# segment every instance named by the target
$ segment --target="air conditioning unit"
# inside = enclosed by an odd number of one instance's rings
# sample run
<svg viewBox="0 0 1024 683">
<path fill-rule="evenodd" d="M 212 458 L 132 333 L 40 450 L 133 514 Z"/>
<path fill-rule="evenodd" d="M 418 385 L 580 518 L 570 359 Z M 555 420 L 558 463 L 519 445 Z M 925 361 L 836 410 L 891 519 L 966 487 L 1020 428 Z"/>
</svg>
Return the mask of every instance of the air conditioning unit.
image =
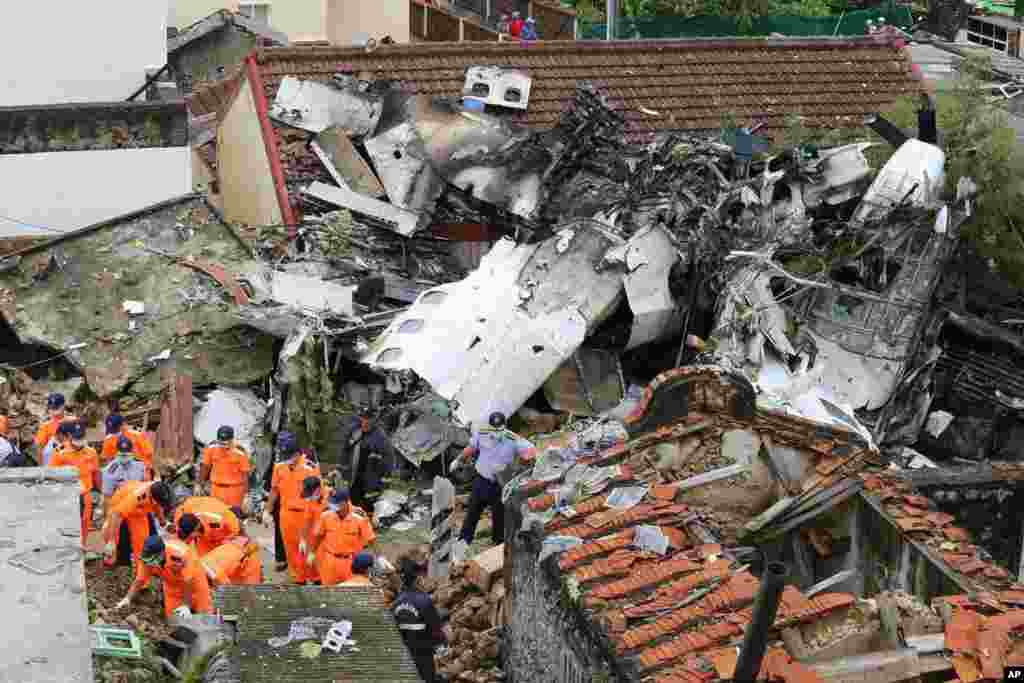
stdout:
<svg viewBox="0 0 1024 683">
<path fill-rule="evenodd" d="M 489 105 L 522 110 L 527 110 L 532 78 L 518 70 L 494 66 L 474 66 L 467 68 L 463 94 L 463 98 L 482 102 Z"/>
</svg>

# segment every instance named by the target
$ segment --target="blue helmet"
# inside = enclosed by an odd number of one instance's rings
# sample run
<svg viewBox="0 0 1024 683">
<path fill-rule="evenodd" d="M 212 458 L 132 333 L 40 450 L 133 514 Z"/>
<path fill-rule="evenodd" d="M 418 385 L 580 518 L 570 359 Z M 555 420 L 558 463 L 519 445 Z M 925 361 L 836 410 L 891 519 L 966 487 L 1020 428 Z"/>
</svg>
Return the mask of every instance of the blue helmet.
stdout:
<svg viewBox="0 0 1024 683">
<path fill-rule="evenodd" d="M 278 434 L 277 443 L 277 448 L 279 455 L 286 457 L 290 457 L 298 451 L 298 441 L 294 434 L 290 432 L 282 432 Z"/>
<path fill-rule="evenodd" d="M 217 439 L 222 442 L 227 441 L 234 439 L 235 433 L 234 428 L 228 425 L 220 426 L 217 432 Z"/>
<path fill-rule="evenodd" d="M 333 491 L 329 499 L 329 503 L 333 505 L 340 505 L 350 500 L 350 493 L 348 489 L 344 487 L 339 487 Z"/>
<path fill-rule="evenodd" d="M 59 393 L 50 393 L 47 399 L 47 408 L 50 410 L 54 410 L 62 408 L 65 406 L 65 398 L 63 394 Z"/>
<path fill-rule="evenodd" d="M 367 573 L 374 563 L 374 558 L 370 553 L 364 552 L 360 552 L 352 559 L 352 570 L 353 572 L 362 574 Z"/>
<path fill-rule="evenodd" d="M 106 434 L 110 435 L 118 433 L 124 424 L 124 417 L 117 413 L 112 413 L 105 419 Z"/>
<path fill-rule="evenodd" d="M 64 420 L 58 425 L 57 432 L 58 437 L 71 437 L 73 429 L 75 422 L 68 420 Z"/>
<path fill-rule="evenodd" d="M 145 541 L 140 556 L 143 558 L 152 560 L 163 556 L 165 549 L 165 544 L 162 538 L 158 535 L 149 535 Z"/>
<path fill-rule="evenodd" d="M 134 450 L 134 446 L 131 440 L 126 436 L 122 435 L 117 438 L 117 451 L 123 453 L 129 453 Z"/>
</svg>

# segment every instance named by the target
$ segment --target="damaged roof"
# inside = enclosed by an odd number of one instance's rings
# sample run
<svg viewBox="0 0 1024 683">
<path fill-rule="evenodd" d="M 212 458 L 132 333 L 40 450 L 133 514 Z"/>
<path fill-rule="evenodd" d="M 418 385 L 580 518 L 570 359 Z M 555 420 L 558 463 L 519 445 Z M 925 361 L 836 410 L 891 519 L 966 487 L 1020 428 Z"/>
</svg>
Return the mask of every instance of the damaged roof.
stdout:
<svg viewBox="0 0 1024 683">
<path fill-rule="evenodd" d="M 920 90 L 912 73 L 910 57 L 901 40 L 867 37 L 850 39 L 769 39 L 609 41 L 543 41 L 524 46 L 516 42 L 419 43 L 379 47 L 369 52 L 363 48 L 272 48 L 257 51 L 268 99 L 272 100 L 284 75 L 327 82 L 339 69 L 364 75 L 366 80 L 391 79 L 403 81 L 419 94 L 452 96 L 462 91 L 467 67 L 483 64 L 512 67 L 525 71 L 532 79 L 529 108 L 517 117 L 522 123 L 542 129 L 553 126 L 574 95 L 578 82 L 589 81 L 606 93 L 614 109 L 624 112 L 635 132 L 719 130 L 723 112 L 729 112 L 742 122 L 753 117 L 765 120 L 768 131 L 782 131 L 785 115 L 802 114 L 810 125 L 858 127 L 864 115 L 883 109 L 901 95 Z"/>
<path fill-rule="evenodd" d="M 594 468 L 603 468 L 603 482 L 593 492 L 555 508 L 557 491 L 565 479 L 565 473 L 555 479 L 522 481 L 518 486 L 519 495 L 526 498 L 525 513 L 538 516 L 524 524 L 542 524 L 542 537 L 577 537 L 582 543 L 561 553 L 556 564 L 561 580 L 579 588 L 579 604 L 608 639 L 615 654 L 632 677 L 664 682 L 693 683 L 714 680 L 713 670 L 725 671 L 736 665 L 725 653 L 713 650 L 740 638 L 751 617 L 759 582 L 725 546 L 706 542 L 718 510 L 684 503 L 682 482 L 665 476 L 650 458 L 651 446 L 685 437 L 704 438 L 703 449 L 721 448 L 722 431 L 740 429 L 761 433 L 778 443 L 811 451 L 815 463 L 800 486 L 805 492 L 826 486 L 858 468 L 873 449 L 855 432 L 756 406 L 753 388 L 741 378 L 708 366 L 675 369 L 660 376 L 646 389 L 643 400 L 625 422 L 630 439 L 575 462 Z M 791 585 L 783 593 L 775 627 L 810 621 L 855 603 L 854 595 L 832 592 L 807 598 Z M 784 651 L 769 653 L 765 666 L 784 680 L 819 681 L 817 674 L 793 661 Z M 663 555 L 634 546 L 645 526 L 657 526 L 669 543 Z M 617 490 L 645 486 L 646 493 L 633 507 L 608 507 Z"/>
<path fill-rule="evenodd" d="M 173 37 L 168 39 L 167 51 L 170 56 L 201 38 L 225 27 L 230 24 L 249 33 L 281 45 L 288 45 L 288 39 L 286 34 L 274 30 L 266 24 L 225 9 L 221 9 L 197 21 Z"/>
</svg>

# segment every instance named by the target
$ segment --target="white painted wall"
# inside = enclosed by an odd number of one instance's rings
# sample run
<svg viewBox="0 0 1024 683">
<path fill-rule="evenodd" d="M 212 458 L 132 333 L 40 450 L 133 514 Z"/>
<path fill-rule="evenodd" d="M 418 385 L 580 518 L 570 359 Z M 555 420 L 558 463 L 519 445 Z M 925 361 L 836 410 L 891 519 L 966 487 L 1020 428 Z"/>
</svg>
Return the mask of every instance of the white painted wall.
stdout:
<svg viewBox="0 0 1024 683">
<path fill-rule="evenodd" d="M 364 0 L 327 0 L 327 36 L 332 45 L 346 46 L 357 43 L 359 38 L 371 37 L 377 40 L 389 35 L 397 43 L 406 43 L 410 41 L 410 9 L 408 0 L 375 0 L 371 2 Z"/>
<path fill-rule="evenodd" d="M 7 7 L 0 29 L 0 106 L 37 105 L 64 103 L 119 101 L 127 98 L 145 82 L 145 68 L 162 67 L 166 62 L 166 35 L 168 0 L 104 0 L 100 2 L 69 1 L 56 3 L 20 2 Z"/>
<path fill-rule="evenodd" d="M 0 155 L 0 177 L 6 180 L 0 188 L 0 238 L 14 236 L 48 236 L 77 229 L 192 192 L 192 164 L 190 147 L 121 150 L 73 151 L 32 154 Z"/>
<path fill-rule="evenodd" d="M 272 28 L 288 35 L 290 41 L 305 41 L 326 40 L 325 21 L 327 0 L 250 0 L 269 6 L 269 23 Z M 168 13 L 169 25 L 177 27 L 181 30 L 219 10 L 224 9 L 239 11 L 239 0 L 169 0 Z"/>
</svg>

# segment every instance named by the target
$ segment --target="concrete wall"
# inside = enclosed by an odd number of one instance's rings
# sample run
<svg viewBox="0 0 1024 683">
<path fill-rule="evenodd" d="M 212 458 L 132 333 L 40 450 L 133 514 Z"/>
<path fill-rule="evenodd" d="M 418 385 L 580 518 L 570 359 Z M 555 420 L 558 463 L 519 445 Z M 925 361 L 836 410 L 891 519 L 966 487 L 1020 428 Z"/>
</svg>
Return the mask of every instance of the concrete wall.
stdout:
<svg viewBox="0 0 1024 683">
<path fill-rule="evenodd" d="M 406 43 L 410 41 L 410 10 L 408 0 L 377 0 L 373 2 L 362 0 L 327 0 L 327 37 L 332 45 L 352 45 L 361 34 L 378 40 L 388 35 L 397 42 Z"/>
<path fill-rule="evenodd" d="M 270 7 L 270 24 L 276 30 L 287 34 L 290 41 L 326 40 L 325 21 L 327 0 L 268 0 Z M 168 25 L 183 29 L 218 10 L 225 9 L 237 11 L 239 4 L 238 0 L 168 0 L 170 4 L 168 15 Z"/>
<path fill-rule="evenodd" d="M 0 38 L 0 64 L 4 65 L 0 86 L 0 106 L 37 105 L 74 102 L 103 102 L 124 100 L 145 82 L 145 68 L 163 66 L 166 61 L 166 38 L 167 0 L 121 0 L 114 2 L 63 2 L 56 5 L 26 2 L 9 8 Z"/>
<path fill-rule="evenodd" d="M 52 152 L 33 154 L 0 155 L 0 177 L 5 179 L 0 195 L 3 216 L 0 220 L 0 237 L 32 235 L 46 237 L 60 232 L 74 230 L 192 192 L 191 149 L 186 147 Z M 48 233 L 39 227 L 52 229 Z"/>
</svg>

